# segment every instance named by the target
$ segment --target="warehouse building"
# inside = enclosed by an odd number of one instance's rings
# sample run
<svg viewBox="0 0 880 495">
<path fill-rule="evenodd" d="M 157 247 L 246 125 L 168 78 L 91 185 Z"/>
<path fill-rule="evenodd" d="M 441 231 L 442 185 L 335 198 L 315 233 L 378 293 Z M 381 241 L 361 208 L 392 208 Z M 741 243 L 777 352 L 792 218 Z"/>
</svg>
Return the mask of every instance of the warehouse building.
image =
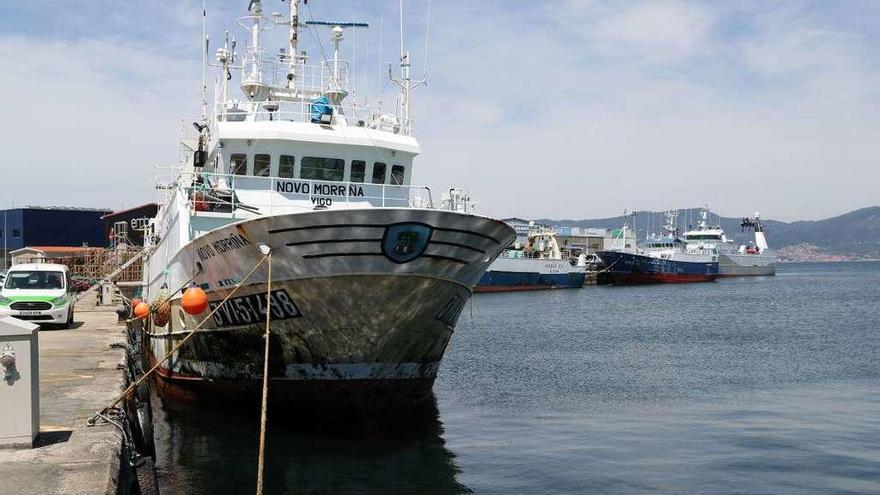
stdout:
<svg viewBox="0 0 880 495">
<path fill-rule="evenodd" d="M 74 248 L 86 246 L 97 247 L 104 247 L 108 244 L 103 231 L 102 216 L 109 214 L 111 210 L 86 208 L 27 206 L 0 211 L 0 249 L 2 249 L 4 268 L 10 264 L 9 253 L 29 246 Z"/>
</svg>

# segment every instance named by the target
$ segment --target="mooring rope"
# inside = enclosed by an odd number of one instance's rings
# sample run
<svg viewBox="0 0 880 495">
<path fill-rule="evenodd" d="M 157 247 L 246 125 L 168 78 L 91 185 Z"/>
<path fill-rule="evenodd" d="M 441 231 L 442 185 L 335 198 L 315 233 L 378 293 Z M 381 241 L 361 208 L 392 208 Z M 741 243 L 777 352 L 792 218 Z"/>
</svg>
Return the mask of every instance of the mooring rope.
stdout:
<svg viewBox="0 0 880 495">
<path fill-rule="evenodd" d="M 92 426 L 101 415 L 115 406 L 126 397 L 130 394 L 144 381 L 150 376 L 166 361 L 194 335 L 198 332 L 207 321 L 231 298 L 262 264 L 267 259 L 268 255 L 264 255 L 254 267 L 212 311 L 186 336 L 182 339 L 168 352 L 148 371 L 141 377 L 131 384 L 118 396 L 103 409 L 95 414 L 88 422 Z M 134 321 L 136 318 L 128 321 Z"/>
<path fill-rule="evenodd" d="M 272 278 L 272 255 L 271 251 L 265 256 L 268 261 L 268 274 L 266 304 L 266 320 L 264 337 L 265 341 L 264 348 L 264 362 L 260 427 L 258 467 L 256 495 L 263 495 L 264 461 L 265 439 L 267 416 L 267 406 L 269 363 L 270 339 L 271 296 Z"/>
<path fill-rule="evenodd" d="M 620 259 L 616 260 L 612 263 L 612 264 L 601 270 L 596 270 L 598 271 L 593 272 L 593 274 L 598 274 L 606 272 L 610 270 L 619 260 Z"/>
</svg>

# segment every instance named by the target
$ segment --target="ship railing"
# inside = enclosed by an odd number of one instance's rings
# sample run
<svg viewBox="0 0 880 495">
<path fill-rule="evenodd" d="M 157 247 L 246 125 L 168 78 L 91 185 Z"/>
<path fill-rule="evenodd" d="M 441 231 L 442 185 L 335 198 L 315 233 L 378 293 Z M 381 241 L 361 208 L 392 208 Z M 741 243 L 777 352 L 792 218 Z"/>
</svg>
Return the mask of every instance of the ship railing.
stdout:
<svg viewBox="0 0 880 495">
<path fill-rule="evenodd" d="M 267 100 L 262 102 L 246 103 L 230 103 L 217 108 L 215 115 L 217 121 L 237 122 L 272 121 L 286 121 L 335 126 L 342 125 L 362 127 L 379 130 L 396 134 L 412 135 L 412 120 L 402 121 L 395 115 L 380 112 L 370 106 L 352 105 L 330 105 L 333 111 L 331 115 L 313 122 L 312 107 L 313 103 L 308 100 L 292 101 L 279 101 Z"/>
<path fill-rule="evenodd" d="M 164 166 L 159 166 L 155 166 L 154 181 L 155 189 L 157 194 L 156 201 L 158 205 L 165 205 L 169 203 L 173 197 L 177 187 L 178 177 L 183 170 L 182 165 Z"/>
<path fill-rule="evenodd" d="M 182 141 L 197 141 L 199 137 L 200 133 L 193 125 L 193 123 L 200 123 L 202 119 L 201 117 L 192 117 L 188 118 L 180 119 L 179 126 L 179 139 Z"/>
<path fill-rule="evenodd" d="M 322 61 L 320 65 L 298 63 L 294 65 L 293 77 L 289 79 L 291 73 L 288 54 L 280 54 L 275 57 L 267 57 L 264 49 L 255 54 L 250 47 L 245 54 L 241 81 L 243 85 L 252 83 L 277 88 L 289 88 L 305 94 L 323 94 L 330 91 L 347 91 L 351 84 L 351 64 L 346 61 Z"/>
<path fill-rule="evenodd" d="M 165 181 L 160 189 L 160 201 L 170 201 L 169 190 L 180 189 L 190 208 L 197 214 L 202 212 L 228 214 L 234 217 L 250 213 L 263 215 L 319 209 L 362 207 L 405 207 L 431 209 L 435 208 L 430 188 L 416 185 L 376 184 L 357 182 L 289 178 L 265 176 L 250 176 L 202 172 L 183 171 L 176 169 L 177 174 L 173 181 Z"/>
</svg>

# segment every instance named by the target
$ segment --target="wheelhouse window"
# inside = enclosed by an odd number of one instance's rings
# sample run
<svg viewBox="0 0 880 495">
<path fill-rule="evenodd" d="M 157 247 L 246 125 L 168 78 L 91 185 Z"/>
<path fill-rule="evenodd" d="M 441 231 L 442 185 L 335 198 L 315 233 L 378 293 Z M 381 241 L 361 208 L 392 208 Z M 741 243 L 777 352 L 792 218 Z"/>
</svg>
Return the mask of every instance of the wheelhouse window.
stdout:
<svg viewBox="0 0 880 495">
<path fill-rule="evenodd" d="M 255 154 L 254 157 L 254 164 L 253 175 L 260 177 L 270 177 L 270 155 L 266 154 Z"/>
<path fill-rule="evenodd" d="M 351 163 L 350 182 L 355 182 L 360 183 L 364 182 L 365 176 L 366 165 L 365 161 L 357 160 L 353 160 Z"/>
<path fill-rule="evenodd" d="M 341 159 L 314 157 L 302 157 L 300 178 L 306 179 L 328 181 L 342 181 L 344 178 L 345 161 Z"/>
<path fill-rule="evenodd" d="M 376 184 L 385 184 L 386 168 L 386 164 L 381 162 L 375 162 L 373 166 L 372 177 L 371 183 Z"/>
<path fill-rule="evenodd" d="M 405 174 L 405 170 L 404 166 L 400 165 L 393 165 L 391 170 L 390 183 L 393 185 L 402 185 L 404 182 Z"/>
<path fill-rule="evenodd" d="M 294 170 L 295 160 L 294 156 L 286 155 L 280 155 L 278 177 L 283 178 L 294 178 Z"/>
<path fill-rule="evenodd" d="M 246 175 L 247 171 L 247 154 L 232 154 L 230 157 L 230 170 L 233 175 Z"/>
</svg>

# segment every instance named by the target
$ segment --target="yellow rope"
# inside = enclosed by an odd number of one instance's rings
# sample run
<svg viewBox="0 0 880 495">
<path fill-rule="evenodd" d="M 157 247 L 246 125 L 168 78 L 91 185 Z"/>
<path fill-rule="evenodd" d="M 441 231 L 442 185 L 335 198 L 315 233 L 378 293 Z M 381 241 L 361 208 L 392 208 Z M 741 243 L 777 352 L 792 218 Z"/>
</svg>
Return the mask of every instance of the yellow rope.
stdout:
<svg viewBox="0 0 880 495">
<path fill-rule="evenodd" d="M 266 305 L 266 319 L 264 339 L 265 339 L 264 350 L 264 362 L 260 427 L 258 467 L 256 495 L 263 495 L 264 463 L 265 439 L 267 415 L 267 406 L 269 363 L 270 339 L 271 294 L 272 274 L 272 256 L 271 252 L 267 255 L 268 263 L 267 298 Z"/>
<path fill-rule="evenodd" d="M 244 282 L 248 280 L 267 258 L 265 255 L 254 267 L 214 309 L 193 329 L 191 333 L 182 339 L 160 360 L 148 371 L 140 378 L 130 385 L 116 398 L 107 405 L 99 414 L 112 408 L 127 396 L 152 374 L 195 334 L 199 331 L 202 327 L 238 290 Z"/>
</svg>

